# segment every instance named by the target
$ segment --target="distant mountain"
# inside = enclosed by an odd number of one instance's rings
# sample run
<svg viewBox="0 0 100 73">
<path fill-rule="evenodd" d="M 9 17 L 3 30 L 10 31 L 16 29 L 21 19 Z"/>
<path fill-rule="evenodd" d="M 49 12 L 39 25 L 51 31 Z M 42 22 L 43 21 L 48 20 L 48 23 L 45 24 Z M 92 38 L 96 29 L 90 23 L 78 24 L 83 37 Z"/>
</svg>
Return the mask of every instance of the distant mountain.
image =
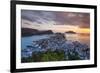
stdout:
<svg viewBox="0 0 100 73">
<path fill-rule="evenodd" d="M 76 32 L 72 31 L 68 31 L 64 33 L 76 34 Z"/>
<path fill-rule="evenodd" d="M 22 34 L 21 32 L 22 37 L 27 36 L 37 35 L 46 34 L 52 34 L 54 33 L 50 30 L 42 31 L 37 30 L 37 29 L 25 28 L 21 28 L 21 30 Z"/>
<path fill-rule="evenodd" d="M 46 30 L 44 31 L 38 31 L 37 35 L 46 34 L 52 34 L 54 33 L 50 30 Z"/>
</svg>

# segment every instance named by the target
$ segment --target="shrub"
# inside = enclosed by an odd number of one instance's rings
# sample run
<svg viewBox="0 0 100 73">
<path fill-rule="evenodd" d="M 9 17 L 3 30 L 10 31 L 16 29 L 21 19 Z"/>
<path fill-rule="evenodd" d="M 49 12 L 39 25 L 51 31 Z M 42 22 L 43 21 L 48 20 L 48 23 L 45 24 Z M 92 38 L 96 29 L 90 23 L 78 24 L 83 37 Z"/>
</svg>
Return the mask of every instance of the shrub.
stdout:
<svg viewBox="0 0 100 73">
<path fill-rule="evenodd" d="M 73 54 L 68 53 L 68 60 L 80 60 L 81 59 L 77 52 L 73 52 Z"/>
<path fill-rule="evenodd" d="M 26 58 L 22 58 L 21 62 L 23 63 L 26 62 L 39 62 L 52 61 L 61 61 L 65 59 L 64 52 L 65 51 L 57 51 L 59 50 L 54 51 L 48 50 L 47 52 L 41 53 L 42 52 L 35 53 L 33 52 L 31 57 Z"/>
</svg>

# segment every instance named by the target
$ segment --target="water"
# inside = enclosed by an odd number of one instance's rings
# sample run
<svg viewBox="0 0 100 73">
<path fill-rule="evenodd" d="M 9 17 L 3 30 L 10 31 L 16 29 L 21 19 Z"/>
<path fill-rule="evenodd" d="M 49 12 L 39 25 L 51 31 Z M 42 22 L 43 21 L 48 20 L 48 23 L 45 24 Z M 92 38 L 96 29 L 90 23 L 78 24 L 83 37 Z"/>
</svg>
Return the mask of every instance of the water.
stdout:
<svg viewBox="0 0 100 73">
<path fill-rule="evenodd" d="M 21 38 L 21 48 L 24 49 L 25 49 L 27 45 L 31 45 L 33 41 L 36 41 L 42 39 L 49 38 L 49 35 L 40 35 L 42 36 L 38 35 L 40 36 L 35 35 L 34 36 L 24 37 Z"/>
<path fill-rule="evenodd" d="M 89 46 L 90 46 L 90 36 L 89 35 L 77 34 L 65 34 L 66 39 L 69 40 L 73 41 L 77 41 L 81 43 L 86 44 Z M 36 41 L 42 39 L 48 38 L 52 35 L 43 35 L 39 36 L 41 35 L 35 35 L 37 36 L 24 37 L 22 37 L 21 42 L 21 48 L 24 49 L 25 49 L 27 45 L 31 45 L 33 41 Z"/>
<path fill-rule="evenodd" d="M 66 39 L 69 40 L 73 41 L 77 41 L 81 43 L 86 44 L 89 46 L 90 46 L 90 35 L 88 34 L 65 34 Z"/>
</svg>

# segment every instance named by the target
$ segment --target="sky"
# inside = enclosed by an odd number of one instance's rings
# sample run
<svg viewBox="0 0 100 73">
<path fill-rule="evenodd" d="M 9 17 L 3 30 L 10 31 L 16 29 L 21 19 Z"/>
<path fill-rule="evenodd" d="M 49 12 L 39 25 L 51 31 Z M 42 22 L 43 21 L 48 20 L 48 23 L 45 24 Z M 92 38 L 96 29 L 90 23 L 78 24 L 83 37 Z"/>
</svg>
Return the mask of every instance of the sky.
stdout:
<svg viewBox="0 0 100 73">
<path fill-rule="evenodd" d="M 80 12 L 82 13 L 76 12 L 68 12 L 52 11 L 41 11 L 37 10 L 39 11 L 35 10 L 21 10 L 21 22 L 22 28 L 29 28 L 41 30 L 52 30 L 54 32 L 63 32 L 61 33 L 68 31 L 73 31 L 79 33 L 90 33 L 90 14 L 88 13 L 84 13 Z"/>
</svg>

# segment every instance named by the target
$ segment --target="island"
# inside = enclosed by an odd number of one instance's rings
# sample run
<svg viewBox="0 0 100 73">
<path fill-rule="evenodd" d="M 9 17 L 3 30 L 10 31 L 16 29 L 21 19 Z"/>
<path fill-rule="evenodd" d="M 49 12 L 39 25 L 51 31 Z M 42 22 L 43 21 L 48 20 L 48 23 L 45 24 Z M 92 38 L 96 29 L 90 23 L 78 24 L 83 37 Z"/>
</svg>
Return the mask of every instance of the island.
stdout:
<svg viewBox="0 0 100 73">
<path fill-rule="evenodd" d="M 71 34 L 76 34 L 76 32 L 72 31 L 68 31 L 64 33 Z"/>
</svg>

